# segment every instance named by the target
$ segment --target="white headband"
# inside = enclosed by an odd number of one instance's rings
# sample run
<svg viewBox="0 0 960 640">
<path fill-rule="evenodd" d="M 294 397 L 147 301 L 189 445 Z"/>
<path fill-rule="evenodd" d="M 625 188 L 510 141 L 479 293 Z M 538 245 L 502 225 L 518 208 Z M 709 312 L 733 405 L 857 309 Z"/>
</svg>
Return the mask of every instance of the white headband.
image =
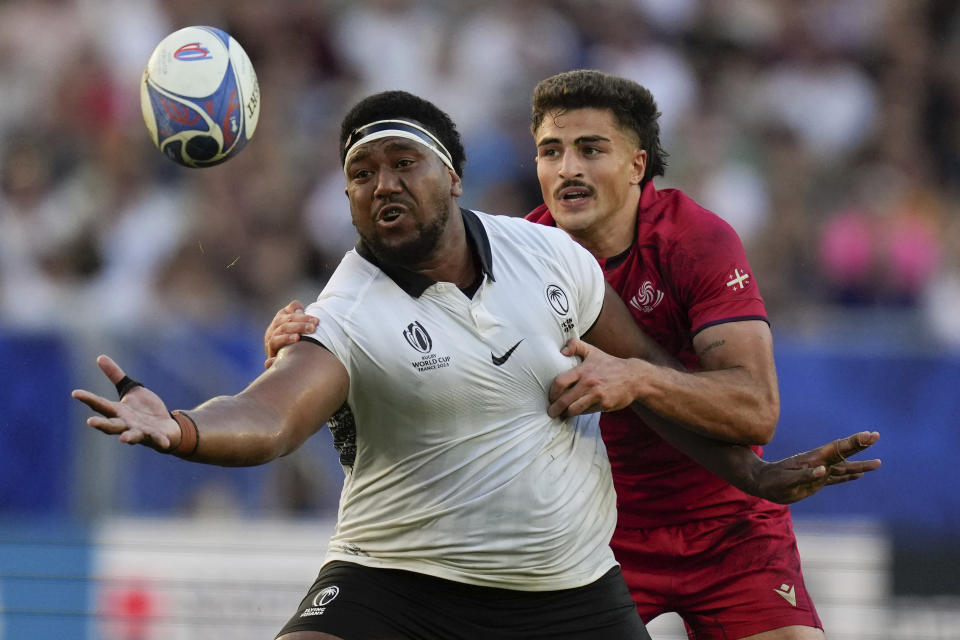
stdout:
<svg viewBox="0 0 960 640">
<path fill-rule="evenodd" d="M 410 140 L 423 145 L 435 153 L 447 167 L 456 172 L 450 154 L 441 142 L 431 133 L 426 129 L 419 125 L 407 120 L 380 120 L 355 129 L 348 138 L 345 147 L 344 169 L 355 151 L 361 144 L 388 137 L 398 137 Z"/>
</svg>

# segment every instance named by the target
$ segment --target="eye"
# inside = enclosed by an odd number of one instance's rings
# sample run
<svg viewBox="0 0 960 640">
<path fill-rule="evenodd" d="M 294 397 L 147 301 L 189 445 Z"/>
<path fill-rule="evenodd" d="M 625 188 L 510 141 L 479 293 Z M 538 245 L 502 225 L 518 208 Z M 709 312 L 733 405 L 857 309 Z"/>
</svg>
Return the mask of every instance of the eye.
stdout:
<svg viewBox="0 0 960 640">
<path fill-rule="evenodd" d="M 590 146 L 586 146 L 582 148 L 583 155 L 588 156 L 599 155 L 602 151 L 598 147 Z"/>
<path fill-rule="evenodd" d="M 538 149 L 538 157 L 545 158 L 555 157 L 559 155 L 559 151 L 555 148 L 546 147 Z"/>
<path fill-rule="evenodd" d="M 365 179 L 371 176 L 373 172 L 368 169 L 362 168 L 354 171 L 351 175 L 351 179 L 356 181 Z"/>
<path fill-rule="evenodd" d="M 396 163 L 396 168 L 405 168 L 411 166 L 415 164 L 414 160 L 407 158 L 400 158 Z"/>
</svg>

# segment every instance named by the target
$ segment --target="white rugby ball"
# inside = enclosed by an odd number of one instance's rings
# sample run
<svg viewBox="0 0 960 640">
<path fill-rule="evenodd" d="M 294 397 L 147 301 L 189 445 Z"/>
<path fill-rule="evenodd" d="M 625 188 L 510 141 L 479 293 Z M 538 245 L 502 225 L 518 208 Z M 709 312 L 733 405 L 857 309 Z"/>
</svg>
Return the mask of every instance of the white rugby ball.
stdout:
<svg viewBox="0 0 960 640">
<path fill-rule="evenodd" d="M 245 147 L 256 129 L 260 110 L 260 93 L 253 65 L 240 44 L 222 29 L 206 26 L 190 26 L 170 34 L 159 43 L 149 58 L 141 81 L 141 105 L 144 121 L 153 142 L 167 157 L 181 165 L 194 168 L 212 166 L 226 161 Z"/>
</svg>

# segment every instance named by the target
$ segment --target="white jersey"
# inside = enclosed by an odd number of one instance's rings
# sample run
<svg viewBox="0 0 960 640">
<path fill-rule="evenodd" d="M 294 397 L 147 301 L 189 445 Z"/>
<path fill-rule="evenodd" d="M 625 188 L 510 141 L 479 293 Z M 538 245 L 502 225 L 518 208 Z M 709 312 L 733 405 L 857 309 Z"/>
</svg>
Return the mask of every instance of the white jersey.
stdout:
<svg viewBox="0 0 960 640">
<path fill-rule="evenodd" d="M 344 560 L 368 566 L 408 570 L 464 583 L 532 591 L 567 589 L 592 583 L 616 564 L 608 544 L 616 522 L 616 500 L 597 413 L 564 420 L 547 416 L 548 390 L 555 377 L 577 363 L 559 352 L 566 341 L 587 331 L 599 316 L 604 294 L 604 277 L 595 259 L 562 231 L 519 219 L 462 211 L 468 238 L 480 258 L 485 278 L 471 300 L 455 284 L 434 281 L 408 271 L 378 266 L 370 252 L 349 251 L 314 304 L 305 311 L 320 319 L 317 331 L 309 337 L 330 350 L 345 365 L 350 377 L 348 401 L 329 423 L 346 473 L 336 528 L 326 560 Z"/>
</svg>

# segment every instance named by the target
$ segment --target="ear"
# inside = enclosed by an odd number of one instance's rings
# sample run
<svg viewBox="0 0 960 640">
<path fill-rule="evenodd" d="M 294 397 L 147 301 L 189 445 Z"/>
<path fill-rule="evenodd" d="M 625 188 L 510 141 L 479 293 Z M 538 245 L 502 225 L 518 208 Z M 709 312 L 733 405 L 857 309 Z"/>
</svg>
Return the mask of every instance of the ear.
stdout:
<svg viewBox="0 0 960 640">
<path fill-rule="evenodd" d="M 460 178 L 455 171 L 448 168 L 447 170 L 451 180 L 451 193 L 454 197 L 458 197 L 462 195 L 463 190 L 462 186 L 462 182 Z"/>
<path fill-rule="evenodd" d="M 642 182 L 645 172 L 647 157 L 647 153 L 643 148 L 639 148 L 633 153 L 632 164 L 633 170 L 631 174 L 630 184 L 636 185 Z"/>
</svg>

